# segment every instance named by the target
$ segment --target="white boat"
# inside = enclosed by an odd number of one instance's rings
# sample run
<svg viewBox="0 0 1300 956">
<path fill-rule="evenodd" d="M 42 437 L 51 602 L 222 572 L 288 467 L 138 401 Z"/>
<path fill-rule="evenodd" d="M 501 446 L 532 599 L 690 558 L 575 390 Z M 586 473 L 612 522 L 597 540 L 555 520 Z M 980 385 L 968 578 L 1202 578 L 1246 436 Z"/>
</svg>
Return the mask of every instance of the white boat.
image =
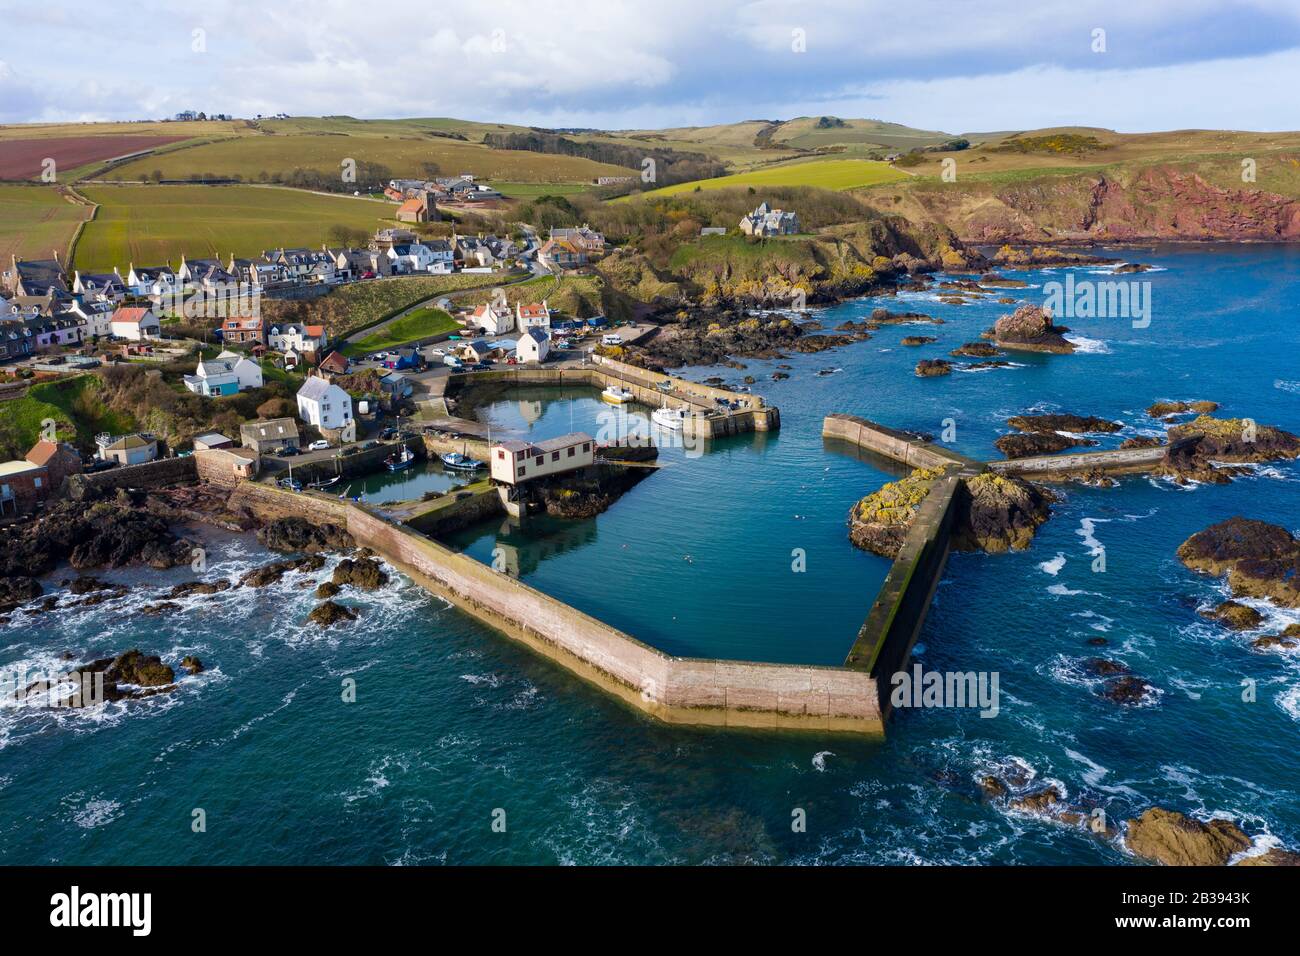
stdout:
<svg viewBox="0 0 1300 956">
<path fill-rule="evenodd" d="M 611 385 L 602 391 L 601 397 L 603 401 L 613 404 L 623 404 L 631 401 L 634 397 L 633 393 L 629 390 L 616 385 Z"/>
<path fill-rule="evenodd" d="M 445 467 L 459 471 L 474 471 L 487 466 L 485 462 L 474 459 L 463 454 L 454 452 L 444 454 L 440 456 Z"/>
<path fill-rule="evenodd" d="M 653 411 L 651 416 L 654 423 L 659 426 L 667 429 L 678 430 L 683 428 L 687 413 L 684 408 L 671 408 L 664 406 Z"/>
<path fill-rule="evenodd" d="M 400 454 L 391 456 L 384 460 L 388 471 L 395 472 L 407 468 L 415 461 L 415 454 L 404 444 L 403 444 Z"/>
</svg>

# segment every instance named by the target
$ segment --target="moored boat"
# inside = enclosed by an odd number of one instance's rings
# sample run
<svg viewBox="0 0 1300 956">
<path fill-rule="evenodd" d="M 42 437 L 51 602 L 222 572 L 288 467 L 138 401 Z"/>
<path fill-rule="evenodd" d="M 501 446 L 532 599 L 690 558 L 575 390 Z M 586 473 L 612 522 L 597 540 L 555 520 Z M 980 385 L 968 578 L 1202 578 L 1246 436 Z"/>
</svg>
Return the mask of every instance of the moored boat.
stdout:
<svg viewBox="0 0 1300 956">
<path fill-rule="evenodd" d="M 385 461 L 385 465 L 390 472 L 395 472 L 409 467 L 415 461 L 415 454 L 404 444 L 400 453 L 395 455 L 389 456 Z"/>
<path fill-rule="evenodd" d="M 601 396 L 603 401 L 613 404 L 623 404 L 632 400 L 634 396 L 630 390 L 617 385 L 611 385 L 602 391 Z"/>
<path fill-rule="evenodd" d="M 487 466 L 485 462 L 474 459 L 464 454 L 452 452 L 440 455 L 440 459 L 446 468 L 459 471 L 474 471 Z"/>
<path fill-rule="evenodd" d="M 671 408 L 664 406 L 653 411 L 651 416 L 654 423 L 659 426 L 667 429 L 678 430 L 683 428 L 687 413 L 684 408 Z"/>
</svg>

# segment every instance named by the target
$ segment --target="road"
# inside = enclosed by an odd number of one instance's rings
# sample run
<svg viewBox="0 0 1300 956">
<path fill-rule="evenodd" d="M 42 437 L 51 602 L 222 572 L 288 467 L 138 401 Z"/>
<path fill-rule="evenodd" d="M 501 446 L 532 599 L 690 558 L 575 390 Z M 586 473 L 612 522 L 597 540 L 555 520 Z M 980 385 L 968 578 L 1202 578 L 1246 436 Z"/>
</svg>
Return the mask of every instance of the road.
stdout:
<svg viewBox="0 0 1300 956">
<path fill-rule="evenodd" d="M 379 332 L 393 323 L 419 309 L 427 307 L 441 299 L 472 292 L 502 288 L 528 280 L 533 277 L 531 273 L 526 273 L 507 279 L 498 276 L 494 281 L 482 285 L 440 292 L 411 305 L 400 312 L 381 322 L 353 333 L 344 340 L 346 344 L 353 344 Z"/>
</svg>

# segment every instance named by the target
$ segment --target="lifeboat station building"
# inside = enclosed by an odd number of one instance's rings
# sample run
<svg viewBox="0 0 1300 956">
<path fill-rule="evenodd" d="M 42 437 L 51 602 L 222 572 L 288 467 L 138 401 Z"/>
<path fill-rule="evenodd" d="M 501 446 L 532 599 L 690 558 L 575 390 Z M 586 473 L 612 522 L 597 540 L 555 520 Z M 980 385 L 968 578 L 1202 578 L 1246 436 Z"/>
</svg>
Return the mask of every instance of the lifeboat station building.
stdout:
<svg viewBox="0 0 1300 956">
<path fill-rule="evenodd" d="M 493 444 L 490 450 L 490 474 L 492 479 L 502 485 L 516 487 L 534 479 L 547 477 L 591 466 L 595 458 L 595 441 L 589 434 L 577 432 L 534 443 L 520 440 L 508 440 Z"/>
</svg>

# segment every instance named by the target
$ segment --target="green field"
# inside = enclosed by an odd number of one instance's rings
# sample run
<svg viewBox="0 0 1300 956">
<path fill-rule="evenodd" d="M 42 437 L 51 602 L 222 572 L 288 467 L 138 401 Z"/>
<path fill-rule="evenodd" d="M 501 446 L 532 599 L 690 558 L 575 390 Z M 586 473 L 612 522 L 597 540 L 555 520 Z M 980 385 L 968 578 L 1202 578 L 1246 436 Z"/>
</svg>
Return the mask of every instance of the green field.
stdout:
<svg viewBox="0 0 1300 956">
<path fill-rule="evenodd" d="M 645 196 L 665 196 L 690 192 L 698 189 L 707 190 L 743 187 L 786 186 L 807 186 L 840 191 L 895 182 L 908 178 L 906 174 L 884 163 L 861 160 L 815 160 L 774 166 L 712 179 L 677 184 L 641 194 Z"/>
<path fill-rule="evenodd" d="M 91 447 L 95 434 L 106 431 L 120 434 L 134 427 L 133 423 L 105 408 L 99 398 L 100 379 L 90 374 L 76 377 L 44 382 L 32 386 L 25 397 L 4 402 L 0 419 L 0 461 L 20 458 L 40 439 L 42 422 L 50 418 L 56 422 L 56 434 L 61 440 L 74 441 L 83 448 Z"/>
<path fill-rule="evenodd" d="M 87 225 L 76 249 L 75 266 L 84 271 L 109 271 L 117 265 L 124 273 L 131 262 L 138 264 L 178 263 L 182 253 L 192 258 L 260 255 L 263 250 L 285 246 L 318 247 L 335 242 L 329 237 L 332 226 L 344 225 L 369 232 L 390 222 L 393 206 L 366 200 L 322 195 L 272 187 L 238 186 L 98 186 L 82 188 L 83 195 L 101 205 L 95 220 Z"/>
<path fill-rule="evenodd" d="M 349 357 L 356 357 L 402 346 L 430 337 L 459 330 L 460 326 L 447 312 L 441 309 L 425 307 L 416 310 L 392 322 L 378 331 L 344 347 L 342 351 Z"/>
<path fill-rule="evenodd" d="M 79 223 L 90 215 L 89 207 L 66 200 L 53 187 L 0 184 L 0 260 L 7 269 L 11 256 L 26 258 L 51 258 L 55 249 L 63 258 Z"/>
</svg>

